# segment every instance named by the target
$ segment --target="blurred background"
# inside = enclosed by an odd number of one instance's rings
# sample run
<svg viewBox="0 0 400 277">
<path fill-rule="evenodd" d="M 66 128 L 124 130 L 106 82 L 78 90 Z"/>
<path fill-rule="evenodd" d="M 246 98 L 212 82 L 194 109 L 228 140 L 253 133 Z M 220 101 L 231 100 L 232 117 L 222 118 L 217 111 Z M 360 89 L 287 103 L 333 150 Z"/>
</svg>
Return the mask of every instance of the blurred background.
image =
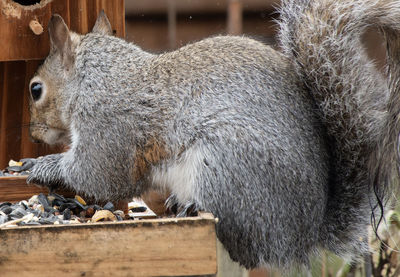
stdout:
<svg viewBox="0 0 400 277">
<path fill-rule="evenodd" d="M 194 41 L 210 36 L 218 34 L 233 34 L 237 35 L 244 34 L 272 44 L 275 42 L 274 37 L 276 30 L 276 26 L 273 21 L 278 15 L 273 7 L 279 6 L 279 1 L 273 0 L 165 0 L 154 0 L 150 1 L 142 0 L 125 0 L 126 26 L 126 39 L 134 42 L 139 45 L 144 49 L 154 52 L 160 52 L 177 48 Z"/>
</svg>

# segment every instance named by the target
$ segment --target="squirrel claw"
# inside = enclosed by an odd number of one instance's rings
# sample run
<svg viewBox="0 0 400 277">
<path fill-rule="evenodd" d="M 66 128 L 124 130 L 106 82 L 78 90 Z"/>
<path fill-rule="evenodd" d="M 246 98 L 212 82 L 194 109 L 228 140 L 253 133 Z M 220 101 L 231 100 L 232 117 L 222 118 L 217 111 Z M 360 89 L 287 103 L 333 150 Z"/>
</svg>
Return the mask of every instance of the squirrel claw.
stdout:
<svg viewBox="0 0 400 277">
<path fill-rule="evenodd" d="M 61 178 L 58 174 L 59 173 L 58 166 L 58 162 L 61 156 L 58 154 L 53 155 L 48 155 L 37 161 L 37 163 L 32 167 L 31 172 L 26 180 L 27 184 L 34 184 L 40 186 L 44 186 L 49 188 L 49 190 L 53 190 L 61 186 L 63 182 Z"/>
<path fill-rule="evenodd" d="M 198 206 L 197 204 L 193 202 L 189 202 L 185 204 L 180 204 L 175 195 L 170 195 L 165 202 L 165 205 L 168 213 L 172 213 L 173 214 L 177 217 L 184 217 L 197 216 L 198 214 Z"/>
</svg>

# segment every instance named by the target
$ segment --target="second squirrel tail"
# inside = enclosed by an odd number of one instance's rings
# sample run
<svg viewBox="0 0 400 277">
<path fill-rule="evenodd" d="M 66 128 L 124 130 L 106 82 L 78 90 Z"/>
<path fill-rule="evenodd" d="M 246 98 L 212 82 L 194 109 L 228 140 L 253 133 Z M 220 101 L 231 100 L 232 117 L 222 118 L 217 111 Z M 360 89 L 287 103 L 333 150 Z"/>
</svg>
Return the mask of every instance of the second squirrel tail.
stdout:
<svg viewBox="0 0 400 277">
<path fill-rule="evenodd" d="M 324 222 L 320 229 L 320 242 L 322 246 L 342 255 L 351 254 L 366 246 L 367 227 L 370 222 L 371 208 L 381 202 L 374 197 L 371 186 L 372 182 L 376 192 L 382 192 L 383 183 L 389 180 L 393 172 L 393 164 L 397 159 L 397 136 L 400 126 L 397 114 L 400 110 L 399 88 L 399 61 L 400 1 L 380 0 L 298 0 L 294 1 L 284 0 L 282 4 L 279 37 L 283 51 L 293 62 L 298 75 L 303 81 L 320 110 L 330 142 L 331 154 L 331 176 L 329 190 L 329 198 Z M 377 71 L 367 55 L 361 40 L 362 35 L 371 24 L 383 30 L 390 45 L 388 53 L 389 65 L 388 81 Z"/>
</svg>

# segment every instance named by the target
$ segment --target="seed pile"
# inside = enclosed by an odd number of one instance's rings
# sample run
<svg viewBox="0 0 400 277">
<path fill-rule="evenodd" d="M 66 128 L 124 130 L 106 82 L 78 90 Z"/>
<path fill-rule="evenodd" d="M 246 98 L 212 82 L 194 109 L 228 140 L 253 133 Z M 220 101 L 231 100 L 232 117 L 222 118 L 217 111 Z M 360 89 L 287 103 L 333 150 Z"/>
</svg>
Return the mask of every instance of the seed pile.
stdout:
<svg viewBox="0 0 400 277">
<path fill-rule="evenodd" d="M 29 175 L 30 171 L 30 170 L 35 164 L 37 160 L 38 159 L 30 158 L 25 158 L 27 159 L 22 159 L 18 162 L 11 160 L 9 161 L 9 165 L 4 170 L 0 170 L 0 176 L 14 176 Z"/>
<path fill-rule="evenodd" d="M 24 200 L 17 203 L 4 202 L 0 202 L 0 228 L 18 226 L 27 226 L 57 224 L 67 224 L 84 223 L 104 221 L 118 221 L 145 218 L 152 218 L 156 216 L 146 205 L 141 199 L 135 199 L 128 204 L 129 213 L 125 214 L 122 210 L 116 210 L 112 202 L 107 202 L 104 206 L 96 205 L 88 205 L 84 199 L 77 195 L 73 198 L 68 198 L 53 192 L 47 195 L 43 194 L 35 195 L 28 200 Z M 36 163 L 38 159 L 30 158 L 26 158 L 19 161 L 10 160 L 8 167 L 0 171 L 0 177 L 18 176 L 29 175 L 31 169 Z"/>
<path fill-rule="evenodd" d="M 32 196 L 29 200 L 24 200 L 14 204 L 7 202 L 0 203 L 0 228 L 6 227 L 23 226 L 45 225 L 54 224 L 67 224 L 84 223 L 104 221 L 118 221 L 141 218 L 140 213 L 145 217 L 148 217 L 148 210 L 146 206 L 136 202 L 129 203 L 129 211 L 127 215 L 122 210 L 116 210 L 113 204 L 110 201 L 103 206 L 95 205 L 88 205 L 80 196 L 76 195 L 75 198 L 66 198 L 56 193 L 51 193 L 48 195 L 41 194 Z"/>
</svg>

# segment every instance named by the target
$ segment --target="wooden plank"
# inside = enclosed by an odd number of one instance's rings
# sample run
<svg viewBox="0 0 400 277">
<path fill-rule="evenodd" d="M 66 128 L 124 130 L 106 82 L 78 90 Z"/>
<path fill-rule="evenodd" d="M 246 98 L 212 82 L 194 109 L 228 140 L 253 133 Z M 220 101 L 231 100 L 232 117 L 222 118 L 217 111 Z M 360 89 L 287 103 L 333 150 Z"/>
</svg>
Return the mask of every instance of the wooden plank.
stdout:
<svg viewBox="0 0 400 277">
<path fill-rule="evenodd" d="M 0 44 L 0 61 L 20 60 L 41 59 L 45 58 L 49 50 L 49 40 L 47 30 L 47 25 L 52 14 L 57 13 L 61 14 L 66 22 L 71 28 L 71 30 L 81 33 L 86 33 L 90 30 L 96 20 L 98 11 L 104 9 L 117 36 L 124 37 L 125 33 L 124 12 L 124 0 L 110 0 L 106 1 L 90 0 L 72 0 L 64 1 L 44 0 L 39 4 L 28 6 L 23 6 L 11 0 L 0 0 L 0 36 L 4 42 Z M 29 22 L 34 19 L 38 21 L 42 26 L 45 32 L 39 35 L 35 35 L 29 27 Z M 97 7 L 96 9 L 91 7 Z"/>
<path fill-rule="evenodd" d="M 50 18 L 46 5 L 48 4 L 49 0 L 43 1 L 43 4 L 39 4 L 32 6 L 22 6 L 10 0 L 0 0 L 0 36 L 4 42 L 0 44 L 0 61 L 35 58 L 39 56 L 43 58 L 48 52 L 48 47 L 42 47 L 49 44 L 49 40 L 47 35 L 36 35 L 29 29 L 29 22 L 33 19 L 35 19 L 42 24 L 47 23 Z"/>
<path fill-rule="evenodd" d="M 114 35 L 118 36 L 119 37 L 125 37 L 125 20 L 120 20 L 120 18 L 125 19 L 125 6 L 122 4 L 124 3 L 120 4 L 107 0 L 97 0 L 96 5 L 96 9 L 99 13 L 103 9 L 106 13 L 109 20 L 110 20 Z M 93 26 L 95 22 L 96 17 L 92 23 L 91 22 L 91 26 Z"/>
<path fill-rule="evenodd" d="M 68 26 L 71 26 L 71 22 L 70 5 L 70 0 L 62 0 L 63 4 L 61 5 L 53 2 L 49 5 L 51 10 L 51 14 L 59 14 L 64 20 Z"/>
<path fill-rule="evenodd" d="M 143 220 L 130 222 L 102 223 L 71 225 L 61 225 L 30 227 L 21 227 L 0 229 L 0 272 L 3 277 L 16 276 L 22 277 L 27 276 L 138 276 L 175 276 L 215 274 L 217 269 L 216 258 L 216 245 L 215 220 L 208 214 L 202 217 L 171 219 Z"/>
<path fill-rule="evenodd" d="M 70 12 L 72 16 L 73 14 L 73 20 L 71 20 L 71 22 L 70 29 L 75 31 L 79 33 L 87 33 L 89 30 L 88 22 L 86 5 L 86 1 L 82 0 L 70 0 Z"/>
<path fill-rule="evenodd" d="M 12 177 L 0 177 L 0 202 L 16 202 L 29 199 L 32 195 L 43 193 L 48 194 L 48 189 L 44 187 L 32 185 L 28 185 L 26 182 L 26 176 L 14 176 Z M 74 197 L 75 193 L 73 192 L 62 190 L 64 191 L 57 191 L 58 193 L 67 197 Z"/>
<path fill-rule="evenodd" d="M 105 1 L 95 0 L 69 0 L 70 21 L 71 23 L 70 28 L 75 31 L 79 33 L 86 33 L 90 31 L 94 25 L 97 18 L 98 13 L 102 10 L 104 10 L 111 24 L 113 31 L 114 35 L 121 37 L 125 37 L 125 22 L 124 1 L 120 0 Z"/>
<path fill-rule="evenodd" d="M 6 103 L 7 99 L 7 93 L 6 68 L 6 64 L 4 63 L 0 63 L 0 91 L 4 91 L 4 93 L 0 93 L 0 167 L 4 164 L 6 163 L 6 159 L 7 159 L 5 155 L 7 145 L 6 144 L 6 121 L 7 111 L 6 107 L 7 107 Z"/>
<path fill-rule="evenodd" d="M 0 164 L 2 165 L 13 156 L 20 156 L 21 133 L 22 119 L 22 100 L 24 96 L 24 88 L 25 62 L 16 62 L 12 63 L 4 63 L 3 80 L 3 85 L 0 89 L 3 91 L 2 96 L 1 118 L 0 129 L 0 153 L 5 153 L 0 156 Z"/>
<path fill-rule="evenodd" d="M 29 199 L 32 195 L 42 193 L 48 193 L 48 190 L 45 188 L 32 185 L 26 185 L 26 176 L 16 176 L 14 177 L 0 177 L 0 202 L 15 202 L 23 200 Z"/>
<path fill-rule="evenodd" d="M 102 10 L 104 10 L 109 20 L 113 30 L 114 34 L 119 37 L 125 37 L 125 8 L 123 0 L 68 0 L 68 6 L 70 25 L 71 30 L 83 34 L 88 32 L 92 29 L 97 18 L 98 13 Z"/>
</svg>

